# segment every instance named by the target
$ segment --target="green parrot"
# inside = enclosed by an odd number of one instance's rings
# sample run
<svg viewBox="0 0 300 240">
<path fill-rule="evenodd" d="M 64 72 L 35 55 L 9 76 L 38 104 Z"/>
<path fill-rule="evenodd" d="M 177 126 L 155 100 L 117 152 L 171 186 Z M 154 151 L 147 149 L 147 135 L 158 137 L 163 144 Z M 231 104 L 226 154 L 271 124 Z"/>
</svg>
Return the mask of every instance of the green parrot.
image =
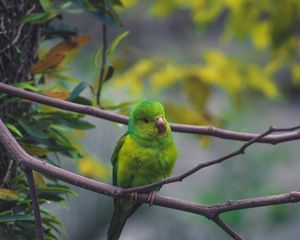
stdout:
<svg viewBox="0 0 300 240">
<path fill-rule="evenodd" d="M 172 135 L 170 127 L 165 117 L 164 109 L 161 103 L 149 100 L 143 100 L 132 109 L 129 116 L 128 130 L 126 134 L 121 137 L 116 146 L 111 159 L 113 167 L 113 184 L 120 187 L 125 188 L 136 187 L 145 185 L 156 182 L 168 177 L 172 173 L 177 155 L 177 150 Z M 120 236 L 127 219 L 134 213 L 141 204 L 129 200 L 116 198 L 114 201 L 114 211 L 107 235 L 107 240 L 117 240 Z M 158 192 L 159 188 L 154 190 Z"/>
</svg>

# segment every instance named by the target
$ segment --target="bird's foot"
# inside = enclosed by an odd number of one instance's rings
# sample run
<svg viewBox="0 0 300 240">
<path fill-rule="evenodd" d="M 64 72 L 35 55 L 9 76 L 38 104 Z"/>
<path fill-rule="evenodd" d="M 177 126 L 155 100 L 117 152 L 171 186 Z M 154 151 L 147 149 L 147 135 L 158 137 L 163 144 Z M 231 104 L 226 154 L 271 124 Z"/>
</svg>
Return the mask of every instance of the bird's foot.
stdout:
<svg viewBox="0 0 300 240">
<path fill-rule="evenodd" d="M 136 202 L 137 201 L 138 193 L 136 192 L 134 192 L 129 195 L 131 195 L 130 198 L 131 203 L 132 202 Z"/>
<path fill-rule="evenodd" d="M 147 202 L 149 203 L 149 207 L 151 207 L 152 206 L 156 196 L 156 192 L 150 192 L 148 195 Z"/>
</svg>

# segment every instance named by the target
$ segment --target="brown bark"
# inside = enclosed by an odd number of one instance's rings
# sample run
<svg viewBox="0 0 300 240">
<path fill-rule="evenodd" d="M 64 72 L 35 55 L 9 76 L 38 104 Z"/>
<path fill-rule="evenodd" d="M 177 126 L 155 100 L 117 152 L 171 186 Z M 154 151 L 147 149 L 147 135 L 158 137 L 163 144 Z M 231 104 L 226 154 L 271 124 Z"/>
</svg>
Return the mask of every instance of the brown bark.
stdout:
<svg viewBox="0 0 300 240">
<path fill-rule="evenodd" d="M 34 4 L 31 4 L 24 0 L 1 0 L 0 3 L 0 75 L 0 81 L 8 84 L 12 84 L 30 80 L 34 77 L 28 73 L 31 66 L 37 57 L 37 50 L 39 41 L 41 34 L 42 25 L 20 24 L 17 22 L 21 17 L 33 12 L 37 11 L 38 7 Z M 11 167 L 10 165 L 10 161 L 2 145 L 0 143 L 0 185 L 6 185 L 11 176 L 15 175 L 16 168 L 14 163 Z M 8 116 L 15 114 L 13 112 L 22 110 L 24 112 L 29 111 L 29 108 L 16 103 L 8 103 L 6 98 L 2 98 L 0 101 L 0 115 L 5 121 L 13 123 L 13 119 Z"/>
</svg>

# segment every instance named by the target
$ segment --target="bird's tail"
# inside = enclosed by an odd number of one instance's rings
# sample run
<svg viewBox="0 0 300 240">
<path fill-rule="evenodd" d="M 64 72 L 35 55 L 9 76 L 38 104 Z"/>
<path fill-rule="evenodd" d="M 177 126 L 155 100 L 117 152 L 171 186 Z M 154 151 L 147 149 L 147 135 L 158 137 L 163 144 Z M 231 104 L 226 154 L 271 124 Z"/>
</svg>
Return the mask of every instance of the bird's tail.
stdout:
<svg viewBox="0 0 300 240">
<path fill-rule="evenodd" d="M 110 224 L 107 234 L 107 240 L 118 240 L 120 236 L 128 218 L 134 213 L 141 204 L 140 203 L 136 203 L 126 209 L 121 202 L 122 201 L 128 201 L 126 200 L 121 200 L 117 199 L 115 202 L 115 207 L 113 215 Z"/>
</svg>

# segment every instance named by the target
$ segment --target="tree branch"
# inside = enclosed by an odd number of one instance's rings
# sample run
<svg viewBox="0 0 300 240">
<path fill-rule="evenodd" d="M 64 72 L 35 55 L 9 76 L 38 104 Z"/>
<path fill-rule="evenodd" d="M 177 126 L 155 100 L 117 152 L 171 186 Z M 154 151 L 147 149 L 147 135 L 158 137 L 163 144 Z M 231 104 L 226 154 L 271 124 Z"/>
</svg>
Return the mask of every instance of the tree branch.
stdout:
<svg viewBox="0 0 300 240">
<path fill-rule="evenodd" d="M 229 200 L 226 202 L 222 204 L 217 204 L 208 206 L 208 211 L 211 216 L 218 215 L 222 213 L 237 210 L 253 208 L 282 204 L 300 202 L 300 192 L 293 191 L 288 193 L 269 196 L 252 198 L 248 199 L 236 200 Z"/>
<path fill-rule="evenodd" d="M 33 101 L 39 103 L 59 108 L 64 110 L 76 112 L 116 122 L 124 124 L 128 124 L 128 117 L 115 113 L 103 110 L 93 107 L 61 100 L 42 95 L 37 93 L 31 92 L 21 89 L 2 83 L 0 83 L 0 91 L 9 94 Z M 179 132 L 197 134 L 212 136 L 220 138 L 241 141 L 249 141 L 258 136 L 258 134 L 249 133 L 243 132 L 238 132 L 227 130 L 222 129 L 211 126 L 201 126 L 182 124 L 176 124 L 172 123 L 174 124 L 169 124 L 174 132 Z M 294 132 L 279 134 L 273 134 L 262 138 L 257 141 L 263 143 L 276 144 L 288 141 L 296 140 L 300 140 L 300 133 L 297 131 L 292 131 Z"/>
<path fill-rule="evenodd" d="M 102 60 L 98 85 L 96 97 L 96 101 L 98 106 L 101 107 L 101 92 L 104 81 L 106 64 L 106 60 L 107 44 L 107 31 L 106 24 L 104 23 L 102 23 L 102 45 L 103 43 L 102 52 L 102 57 L 101 55 Z M 105 16 L 105 9 L 106 7 L 105 0 L 103 2 L 104 14 L 104 18 Z"/>
<path fill-rule="evenodd" d="M 130 199 L 131 194 L 127 193 L 121 188 L 87 178 L 64 170 L 54 166 L 46 162 L 33 157 L 27 154 L 12 135 L 0 118 L 0 140 L 10 155 L 20 166 L 35 170 L 41 173 L 55 178 L 79 187 L 111 197 L 120 197 Z M 284 194 L 239 200 L 228 201 L 222 204 L 206 205 L 202 205 L 197 203 L 184 200 L 176 199 L 162 195 L 156 194 L 155 198 L 151 204 L 159 206 L 192 213 L 204 216 L 212 220 L 231 236 L 234 237 L 234 234 L 238 236 L 233 230 L 219 219 L 218 218 L 221 213 L 242 209 L 258 207 L 279 204 L 300 202 L 300 192 L 291 192 Z M 137 201 L 143 203 L 148 203 L 148 194 L 140 193 L 137 196 Z M 278 129 L 282 131 L 286 129 Z M 229 231 L 233 231 L 230 234 Z"/>
<path fill-rule="evenodd" d="M 11 177 L 11 172 L 14 161 L 12 160 L 13 159 L 9 160 L 9 163 L 5 176 L 4 176 L 1 184 L 0 187 L 3 187 L 10 181 Z"/>
<path fill-rule="evenodd" d="M 224 222 L 217 216 L 217 217 L 212 218 L 213 223 L 214 222 L 221 228 L 229 235 L 234 239 L 237 240 L 242 240 L 242 237 L 237 234 L 231 227 Z"/>
<path fill-rule="evenodd" d="M 198 165 L 182 174 L 174 177 L 164 179 L 158 182 L 138 187 L 124 189 L 125 193 L 140 192 L 145 192 L 150 191 L 158 187 L 160 187 L 166 184 L 182 181 L 186 178 L 204 168 L 217 164 L 221 163 L 227 160 L 231 159 L 235 156 L 239 155 L 244 154 L 246 149 L 253 144 L 257 142 L 264 137 L 274 132 L 279 132 L 292 131 L 299 130 L 300 126 L 294 126 L 296 127 L 284 128 L 277 128 L 271 127 L 251 140 L 242 145 L 239 149 L 232 152 L 216 159 L 203 163 L 198 164 Z"/>
<path fill-rule="evenodd" d="M 25 173 L 26 178 L 28 183 L 29 188 L 31 197 L 34 216 L 36 227 L 37 240 L 42 240 L 44 239 L 43 234 L 43 229 L 41 217 L 38 200 L 36 189 L 33 176 L 32 170 L 30 169 L 26 166 L 24 166 L 23 169 Z"/>
</svg>

